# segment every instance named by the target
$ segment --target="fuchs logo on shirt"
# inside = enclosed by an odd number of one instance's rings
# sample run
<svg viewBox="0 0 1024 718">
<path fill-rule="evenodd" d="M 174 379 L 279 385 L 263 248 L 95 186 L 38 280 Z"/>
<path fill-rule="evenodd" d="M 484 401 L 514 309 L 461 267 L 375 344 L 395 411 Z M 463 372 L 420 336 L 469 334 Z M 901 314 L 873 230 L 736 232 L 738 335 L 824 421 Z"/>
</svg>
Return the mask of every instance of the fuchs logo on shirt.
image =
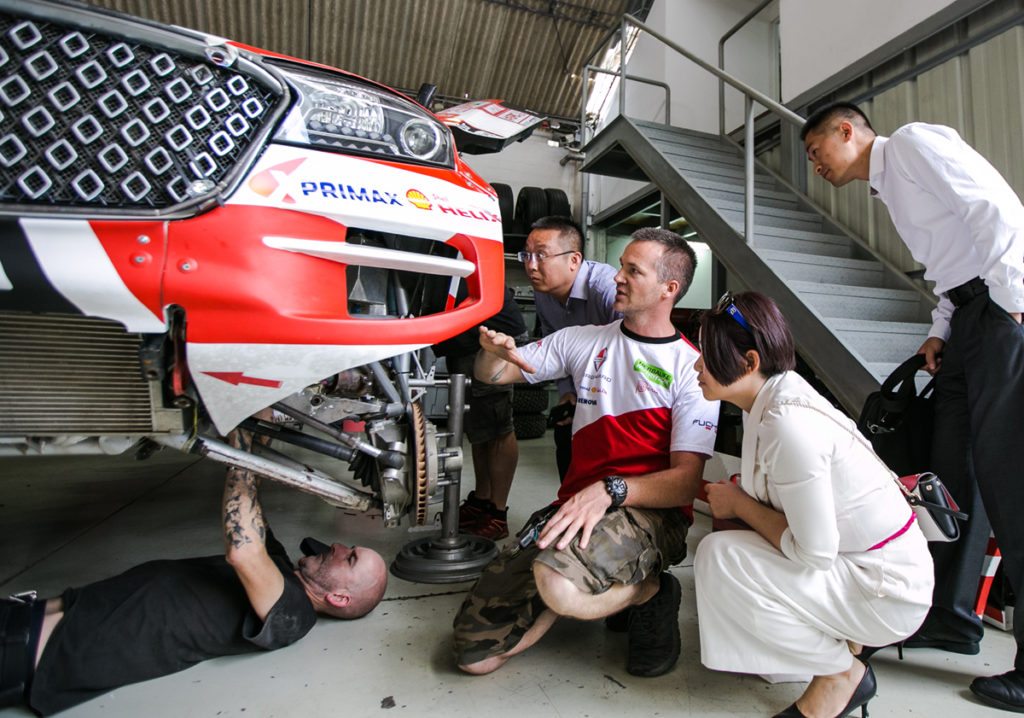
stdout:
<svg viewBox="0 0 1024 718">
<path fill-rule="evenodd" d="M 593 362 L 594 370 L 599 373 L 601 369 L 607 358 L 607 348 L 602 348 L 596 357 Z"/>
<path fill-rule="evenodd" d="M 640 393 L 651 392 L 655 390 L 646 379 L 640 378 L 636 383 L 636 393 Z"/>
<path fill-rule="evenodd" d="M 694 419 L 691 423 L 698 426 L 702 427 L 709 431 L 717 432 L 717 425 L 715 422 L 704 420 L 698 419 Z"/>
<path fill-rule="evenodd" d="M 634 362 L 633 369 L 641 374 L 650 381 L 665 388 L 669 388 L 674 378 L 672 374 L 661 368 L 647 363 L 639 359 Z"/>
</svg>

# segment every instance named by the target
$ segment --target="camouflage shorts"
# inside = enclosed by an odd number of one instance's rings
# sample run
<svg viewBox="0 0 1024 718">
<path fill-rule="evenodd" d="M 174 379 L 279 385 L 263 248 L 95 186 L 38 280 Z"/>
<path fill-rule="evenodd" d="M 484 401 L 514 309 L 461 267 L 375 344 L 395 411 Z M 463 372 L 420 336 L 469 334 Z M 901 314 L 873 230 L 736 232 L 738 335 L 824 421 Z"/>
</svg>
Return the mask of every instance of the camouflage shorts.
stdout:
<svg viewBox="0 0 1024 718">
<path fill-rule="evenodd" d="M 610 511 L 596 526 L 586 550 L 579 550 L 579 535 L 562 551 L 552 546 L 540 551 L 535 544 L 523 549 L 516 543 L 510 544 L 488 565 L 464 601 L 454 621 L 454 651 L 458 665 L 469 665 L 504 653 L 515 647 L 546 607 L 539 595 L 532 569 L 534 560 L 543 563 L 568 579 L 582 591 L 594 594 L 602 593 L 616 584 L 633 585 L 681 561 L 686 555 L 685 540 L 689 522 L 685 514 L 676 509 L 641 509 L 627 507 Z"/>
</svg>

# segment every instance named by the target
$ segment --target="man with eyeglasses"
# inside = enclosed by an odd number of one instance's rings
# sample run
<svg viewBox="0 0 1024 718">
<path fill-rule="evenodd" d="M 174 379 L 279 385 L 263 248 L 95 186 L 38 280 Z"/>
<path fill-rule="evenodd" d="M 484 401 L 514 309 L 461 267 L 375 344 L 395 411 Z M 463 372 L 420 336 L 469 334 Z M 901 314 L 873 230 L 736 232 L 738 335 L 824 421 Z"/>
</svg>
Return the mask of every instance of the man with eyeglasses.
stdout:
<svg viewBox="0 0 1024 718">
<path fill-rule="evenodd" d="M 680 585 L 667 569 L 685 558 L 687 533 L 705 461 L 713 453 L 719 405 L 704 398 L 691 368 L 699 353 L 671 323 L 671 310 L 690 286 L 697 256 L 683 238 L 667 230 L 646 228 L 636 232 L 621 256 L 614 307 L 624 318 L 606 325 L 569 327 L 519 349 L 510 336 L 482 326 L 475 378 L 494 384 L 542 381 L 569 375 L 580 390 L 573 426 L 574 458 L 555 502 L 535 513 L 510 545 L 489 564 L 465 600 L 454 623 L 456 664 L 469 674 L 488 674 L 538 641 L 559 617 L 591 620 L 626 614 L 628 635 L 627 672 L 648 678 L 669 672 L 678 660 L 681 644 L 678 620 Z"/>
<path fill-rule="evenodd" d="M 582 258 L 582 235 L 578 226 L 568 217 L 551 216 L 538 219 L 532 226 L 523 251 L 517 253 L 535 292 L 535 304 L 542 337 L 569 326 L 608 324 L 622 316 L 612 308 L 615 298 L 615 269 L 609 265 Z M 571 425 L 578 394 L 570 377 L 556 381 L 560 397 L 552 412 L 558 418 L 553 431 L 559 476 L 564 481 L 571 459 Z"/>
</svg>

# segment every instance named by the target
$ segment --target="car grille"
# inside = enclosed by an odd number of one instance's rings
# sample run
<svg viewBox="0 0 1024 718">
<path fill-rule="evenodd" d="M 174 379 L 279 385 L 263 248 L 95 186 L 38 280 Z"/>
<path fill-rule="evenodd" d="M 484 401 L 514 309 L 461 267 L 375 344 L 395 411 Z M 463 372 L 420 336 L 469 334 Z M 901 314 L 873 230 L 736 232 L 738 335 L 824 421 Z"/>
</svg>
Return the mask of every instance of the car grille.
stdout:
<svg viewBox="0 0 1024 718">
<path fill-rule="evenodd" d="M 198 43 L 196 56 L 144 44 L 139 41 L 47 21 L 0 15 L 0 202 L 20 205 L 120 209 L 162 209 L 199 198 L 212 192 L 226 177 L 259 134 L 281 97 L 242 73 L 207 62 Z"/>
<path fill-rule="evenodd" d="M 408 316 L 421 317 L 445 312 L 452 276 L 427 274 L 372 267 L 349 266 L 346 270 L 347 285 L 349 300 L 348 310 L 351 317 L 379 319 Z M 347 243 L 395 250 L 411 254 L 426 255 L 454 259 L 459 255 L 456 249 L 441 242 L 417 237 L 392 234 L 357 228 L 349 228 L 346 239 Z M 405 295 L 405 302 L 396 303 L 396 293 L 400 289 Z"/>
</svg>

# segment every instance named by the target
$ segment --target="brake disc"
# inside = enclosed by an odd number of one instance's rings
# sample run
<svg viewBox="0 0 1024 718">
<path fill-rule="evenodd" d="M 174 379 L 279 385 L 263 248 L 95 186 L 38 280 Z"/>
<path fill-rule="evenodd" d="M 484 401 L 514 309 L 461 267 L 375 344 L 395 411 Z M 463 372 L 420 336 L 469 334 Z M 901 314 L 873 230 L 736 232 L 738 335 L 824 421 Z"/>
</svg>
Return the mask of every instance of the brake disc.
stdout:
<svg viewBox="0 0 1024 718">
<path fill-rule="evenodd" d="M 411 514 L 414 518 L 416 525 L 424 525 L 426 521 L 429 499 L 435 488 L 438 468 L 437 457 L 436 426 L 427 421 L 419 402 L 413 402 L 412 407 L 412 420 L 410 429 L 413 442 L 413 454 L 411 458 L 410 474 Z"/>
</svg>

